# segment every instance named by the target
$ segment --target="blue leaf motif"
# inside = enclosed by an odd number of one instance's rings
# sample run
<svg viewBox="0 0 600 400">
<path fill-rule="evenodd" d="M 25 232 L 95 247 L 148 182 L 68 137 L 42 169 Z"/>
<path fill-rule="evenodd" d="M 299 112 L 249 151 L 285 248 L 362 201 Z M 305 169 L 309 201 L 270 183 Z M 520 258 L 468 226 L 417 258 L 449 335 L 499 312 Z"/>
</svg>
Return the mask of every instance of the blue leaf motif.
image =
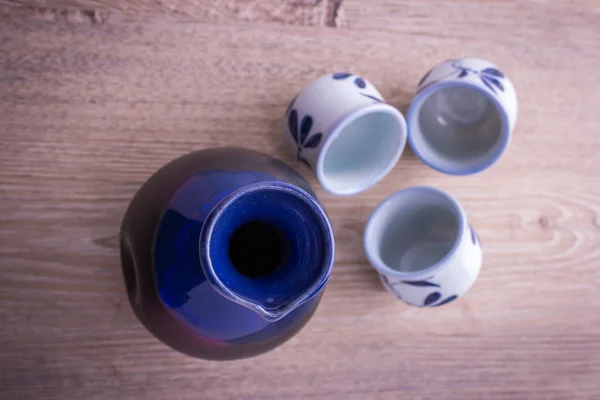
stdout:
<svg viewBox="0 0 600 400">
<path fill-rule="evenodd" d="M 496 94 L 496 90 L 488 80 L 489 79 L 488 77 L 484 75 L 480 75 L 481 81 L 495 94 Z"/>
<path fill-rule="evenodd" d="M 371 99 L 377 102 L 383 103 L 383 100 L 380 99 L 374 96 L 368 94 L 362 93 L 360 93 L 361 95 Z"/>
<path fill-rule="evenodd" d="M 292 136 L 297 145 L 297 149 L 296 156 L 297 160 L 312 168 L 310 165 L 302 155 L 303 150 L 310 148 L 317 148 L 321 142 L 323 135 L 322 133 L 317 133 L 313 135 L 309 135 L 314 125 L 313 118 L 309 115 L 305 115 L 298 124 L 298 112 L 294 109 L 292 109 L 288 117 L 288 125 Z"/>
<path fill-rule="evenodd" d="M 440 285 L 431 282 L 425 281 L 402 281 L 402 283 L 413 286 L 422 287 L 440 287 Z"/>
<path fill-rule="evenodd" d="M 433 69 L 429 71 L 428 71 L 421 79 L 418 84 L 418 86 L 421 86 L 427 79 L 430 75 L 432 73 Z"/>
<path fill-rule="evenodd" d="M 473 244 L 481 243 L 481 241 L 478 234 L 477 233 L 472 227 L 470 227 Z"/>
<path fill-rule="evenodd" d="M 396 291 L 391 283 L 390 283 L 388 278 L 384 275 L 380 275 L 380 276 L 384 283 L 384 285 L 396 298 L 401 299 L 402 299 L 401 295 Z"/>
<path fill-rule="evenodd" d="M 424 301 L 424 306 L 429 306 L 438 301 L 441 296 L 442 295 L 438 292 L 434 292 L 427 296 Z"/>
<path fill-rule="evenodd" d="M 503 85 L 498 79 L 490 77 L 486 77 L 487 79 L 499 89 L 502 91 L 504 91 L 504 87 Z"/>
<path fill-rule="evenodd" d="M 436 304 L 431 307 L 438 307 L 444 305 L 453 301 L 457 299 L 459 297 L 456 295 L 452 295 L 437 304 Z"/>
<path fill-rule="evenodd" d="M 298 137 L 298 116 L 297 112 L 294 108 L 290 113 L 288 117 L 288 127 L 291 134 L 296 144 L 299 144 Z"/>
<path fill-rule="evenodd" d="M 311 129 L 312 129 L 313 121 L 312 117 L 309 114 L 302 119 L 300 127 L 300 132 L 299 143 L 302 144 L 305 142 Z"/>
<path fill-rule="evenodd" d="M 431 81 L 426 84 L 419 87 L 417 91 L 417 93 L 419 93 L 438 82 L 440 80 L 433 80 L 435 81 Z"/>
<path fill-rule="evenodd" d="M 500 79 L 504 77 L 504 74 L 496 68 L 489 67 L 482 70 L 476 70 L 462 65 L 460 60 L 453 60 L 452 63 L 452 67 L 457 71 L 459 71 L 457 78 L 462 78 L 468 76 L 469 73 L 473 73 L 477 75 L 480 79 L 483 84 L 494 94 L 498 94 L 498 90 L 504 93 L 504 85 Z M 420 88 L 418 92 L 424 89 Z"/>
<path fill-rule="evenodd" d="M 357 77 L 354 82 L 355 85 L 360 88 L 363 89 L 366 87 L 366 83 L 365 82 L 362 78 L 358 77 Z"/>
<path fill-rule="evenodd" d="M 352 75 L 351 73 L 336 73 L 331 77 L 336 80 L 341 80 L 346 79 Z"/>
<path fill-rule="evenodd" d="M 317 133 L 310 137 L 306 143 L 304 144 L 304 148 L 314 148 L 318 147 L 321 141 L 322 137 L 322 133 Z"/>
<path fill-rule="evenodd" d="M 482 70 L 481 73 L 482 73 L 495 76 L 496 77 L 503 78 L 504 76 L 504 74 L 502 72 L 495 68 L 490 68 L 492 67 Z"/>
</svg>

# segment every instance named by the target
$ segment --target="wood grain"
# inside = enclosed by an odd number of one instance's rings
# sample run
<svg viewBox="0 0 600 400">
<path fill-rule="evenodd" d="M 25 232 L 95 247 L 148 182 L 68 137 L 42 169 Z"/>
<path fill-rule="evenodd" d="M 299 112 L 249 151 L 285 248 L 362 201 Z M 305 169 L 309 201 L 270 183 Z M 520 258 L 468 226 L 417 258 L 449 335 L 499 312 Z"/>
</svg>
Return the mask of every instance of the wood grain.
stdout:
<svg viewBox="0 0 600 400">
<path fill-rule="evenodd" d="M 597 110 L 600 103 L 599 13 L 595 2 L 520 2 L 518 9 L 507 2 L 466 2 L 460 7 L 444 2 L 343 1 L 339 9 L 337 29 L 285 25 L 278 22 L 225 20 L 82 23 L 67 20 L 48 22 L 4 16 L 0 21 L 0 398 L 5 399 L 366 399 L 597 399 L 600 392 L 600 145 Z M 147 333 L 129 309 L 119 268 L 117 237 L 120 220 L 134 192 L 150 174 L 166 162 L 195 148 L 236 144 L 270 153 L 297 167 L 317 189 L 333 222 L 338 248 L 335 269 L 320 309 L 306 328 L 288 344 L 259 358 L 232 363 L 202 362 L 171 351 Z M 407 151 L 393 172 L 380 185 L 355 197 L 339 198 L 324 194 L 308 171 L 283 150 L 282 115 L 293 94 L 313 78 L 330 71 L 353 70 L 371 80 L 390 102 L 405 112 L 417 81 L 435 62 L 464 53 L 493 60 L 512 78 L 520 97 L 520 117 L 509 152 L 493 169 L 471 177 L 449 177 L 429 169 Z M 406 307 L 384 292 L 367 263 L 360 244 L 364 223 L 375 206 L 393 191 L 415 184 L 430 184 L 449 191 L 462 202 L 485 247 L 484 266 L 480 279 L 466 297 L 444 308 L 425 310 Z"/>
<path fill-rule="evenodd" d="M 123 21 L 171 20 L 176 21 L 197 21 L 214 23 L 235 22 L 246 22 L 273 23 L 316 26 L 331 26 L 335 24 L 338 0 L 153 0 L 147 1 L 125 0 L 60 0 L 51 2 L 40 0 L 0 0 L 0 11 L 10 16 L 34 17 L 38 19 L 55 20 L 65 19 L 73 21 L 90 21 L 96 23 Z"/>
</svg>

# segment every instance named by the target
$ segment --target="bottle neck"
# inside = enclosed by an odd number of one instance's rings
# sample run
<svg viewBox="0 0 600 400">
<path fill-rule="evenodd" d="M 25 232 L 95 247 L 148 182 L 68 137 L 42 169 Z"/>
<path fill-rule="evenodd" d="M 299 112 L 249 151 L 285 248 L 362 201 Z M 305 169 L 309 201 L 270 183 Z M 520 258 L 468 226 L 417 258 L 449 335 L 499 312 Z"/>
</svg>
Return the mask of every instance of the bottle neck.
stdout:
<svg viewBox="0 0 600 400">
<path fill-rule="evenodd" d="M 299 188 L 282 182 L 262 182 L 243 187 L 227 196 L 211 211 L 204 223 L 200 237 L 200 260 L 207 279 L 219 293 L 238 303 L 256 311 L 269 321 L 278 320 L 317 294 L 324 286 L 331 272 L 334 256 L 334 244 L 332 228 L 323 210 L 314 198 Z"/>
</svg>

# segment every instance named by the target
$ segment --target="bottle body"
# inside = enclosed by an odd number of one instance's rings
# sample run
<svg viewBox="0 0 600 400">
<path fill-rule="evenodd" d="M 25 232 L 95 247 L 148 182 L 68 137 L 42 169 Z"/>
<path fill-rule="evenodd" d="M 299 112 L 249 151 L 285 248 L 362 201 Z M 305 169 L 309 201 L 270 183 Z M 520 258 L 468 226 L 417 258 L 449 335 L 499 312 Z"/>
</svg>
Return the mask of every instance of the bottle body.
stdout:
<svg viewBox="0 0 600 400">
<path fill-rule="evenodd" d="M 278 160 L 254 151 L 231 148 L 201 150 L 181 157 L 164 166 L 147 181 L 134 197 L 125 215 L 121 230 L 121 259 L 128 296 L 134 312 L 147 329 L 165 343 L 179 351 L 197 357 L 211 359 L 232 359 L 253 356 L 269 350 L 286 341 L 302 328 L 315 311 L 333 263 L 333 235 L 328 221 L 308 183 L 297 173 Z"/>
</svg>

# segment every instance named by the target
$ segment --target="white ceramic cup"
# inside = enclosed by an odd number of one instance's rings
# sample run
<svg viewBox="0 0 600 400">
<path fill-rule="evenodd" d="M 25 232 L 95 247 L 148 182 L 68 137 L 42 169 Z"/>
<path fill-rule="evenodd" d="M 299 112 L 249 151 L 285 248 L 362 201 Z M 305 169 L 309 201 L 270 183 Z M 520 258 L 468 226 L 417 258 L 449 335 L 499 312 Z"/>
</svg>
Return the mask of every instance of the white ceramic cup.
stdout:
<svg viewBox="0 0 600 400">
<path fill-rule="evenodd" d="M 337 73 L 322 76 L 303 88 L 290 104 L 285 116 L 285 139 L 289 147 L 296 155 L 297 159 L 310 167 L 315 173 L 319 182 L 326 191 L 338 195 L 351 195 L 365 190 L 382 180 L 396 164 L 406 144 L 407 136 L 405 119 L 397 109 L 386 103 L 380 93 L 366 80 L 356 75 L 348 73 Z"/>
<path fill-rule="evenodd" d="M 446 61 L 436 66 L 425 75 L 419 84 L 416 94 L 409 108 L 407 119 L 409 142 L 415 154 L 429 166 L 441 172 L 456 175 L 466 175 L 476 173 L 486 169 L 498 161 L 507 148 L 516 122 L 518 106 L 516 92 L 510 80 L 493 64 L 484 60 L 472 58 L 460 58 Z"/>
<path fill-rule="evenodd" d="M 378 272 L 384 286 L 396 297 L 411 305 L 422 307 L 435 307 L 449 303 L 464 294 L 474 283 L 479 273 L 482 262 L 482 249 L 478 236 L 468 222 L 464 211 L 456 199 L 444 192 L 433 187 L 419 186 L 401 190 L 388 197 L 377 207 L 368 220 L 364 234 L 364 248 L 369 262 Z"/>
</svg>

